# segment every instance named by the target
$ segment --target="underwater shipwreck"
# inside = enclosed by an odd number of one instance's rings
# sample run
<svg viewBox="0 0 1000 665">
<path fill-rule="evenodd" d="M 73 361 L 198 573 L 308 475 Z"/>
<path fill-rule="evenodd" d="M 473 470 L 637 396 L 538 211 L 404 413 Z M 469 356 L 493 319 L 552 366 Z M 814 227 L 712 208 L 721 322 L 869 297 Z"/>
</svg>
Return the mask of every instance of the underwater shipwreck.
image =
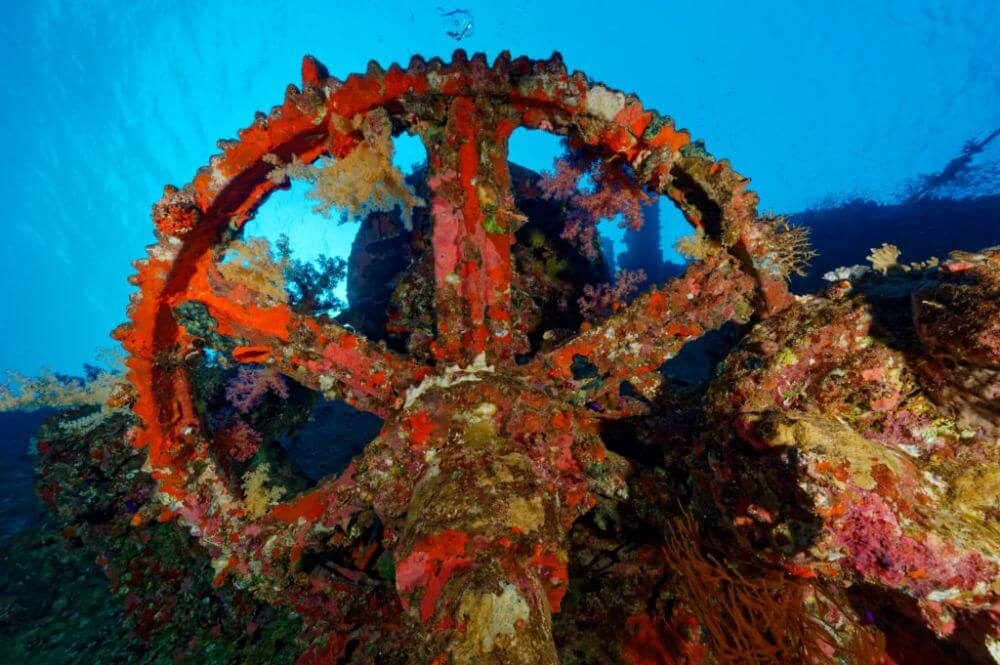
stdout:
<svg viewBox="0 0 1000 665">
<path fill-rule="evenodd" d="M 1000 661 L 1000 247 L 905 263 L 891 243 L 871 250 L 870 265 L 839 269 L 815 295 L 795 295 L 787 284 L 812 258 L 807 231 L 783 217 L 762 213 L 745 177 L 642 101 L 549 60 L 471 57 L 458 50 L 450 62 L 420 59 L 336 80 L 311 56 L 281 105 L 257 117 L 183 187 L 168 186 L 152 213 L 158 241 L 136 265 L 127 321 L 113 333 L 126 352 L 124 373 L 96 372 L 85 381 L 26 382 L 4 399 L 61 407 L 37 433 L 37 492 L 51 513 L 48 531 L 23 534 L 0 583 L 0 613 L 77 612 L 75 637 L 33 634 L 21 654 L 63 649 L 67 662 L 547 664 L 552 663 L 988 663 Z M 349 260 L 298 261 L 286 244 L 248 236 L 244 227 L 270 195 L 297 180 L 306 183 L 319 210 L 361 221 Z M 680 274 L 611 268 L 602 255 L 597 221 L 616 218 L 639 233 L 647 205 L 669 197 L 693 228 L 679 247 L 690 260 Z M 508 138 L 520 127 L 562 136 L 566 151 L 549 172 L 537 173 L 508 162 Z M 406 175 L 392 165 L 393 136 L 418 136 L 426 149 L 426 164 Z M 57 579 L 76 606 L 25 607 L 23 597 L 45 576 Z M 349 303 L 330 295 L 346 279 Z M 93 560 L 107 577 L 85 581 Z"/>
</svg>

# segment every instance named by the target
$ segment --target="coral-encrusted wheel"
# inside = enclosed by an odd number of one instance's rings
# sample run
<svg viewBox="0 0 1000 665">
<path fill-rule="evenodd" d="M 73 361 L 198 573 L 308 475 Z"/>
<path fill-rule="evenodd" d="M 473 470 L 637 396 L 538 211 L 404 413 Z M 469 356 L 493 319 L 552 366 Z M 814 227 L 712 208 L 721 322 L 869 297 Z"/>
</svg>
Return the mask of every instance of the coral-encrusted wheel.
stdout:
<svg viewBox="0 0 1000 665">
<path fill-rule="evenodd" d="M 405 636 L 407 652 L 420 663 L 448 653 L 457 662 L 556 662 L 550 619 L 566 589 L 566 532 L 600 492 L 617 492 L 622 462 L 605 451 L 597 434 L 597 421 L 641 412 L 659 386 L 657 368 L 687 341 L 728 321 L 781 305 L 789 297 L 768 253 L 771 227 L 756 218 L 756 197 L 725 161 L 715 161 L 669 120 L 643 108 L 637 99 L 567 72 L 558 56 L 543 62 L 501 55 L 494 64 L 457 52 L 450 64 L 413 58 L 408 68 L 370 66 L 368 72 L 338 82 L 310 57 L 303 61 L 303 90 L 289 87 L 284 104 L 255 120 L 183 189 L 169 188 L 153 210 L 159 241 L 137 265 L 140 292 L 130 308 L 130 322 L 117 332 L 129 352 L 129 377 L 136 390 L 137 444 L 149 448 L 149 464 L 167 503 L 214 554 L 220 581 L 230 576 L 268 597 L 323 616 L 330 633 L 324 652 L 336 658 L 352 642 Z M 395 132 L 417 133 L 427 147 L 435 289 L 433 366 L 395 352 L 325 318 L 298 314 L 286 305 L 260 305 L 219 277 L 219 251 L 281 182 L 268 176 L 277 161 L 310 163 L 327 154 L 342 160 L 364 139 L 355 128 L 374 111 L 390 118 Z M 515 362 L 516 326 L 511 304 L 512 248 L 520 221 L 509 186 L 507 140 L 517 126 L 557 133 L 626 167 L 642 187 L 669 196 L 708 240 L 704 258 L 667 286 L 643 294 L 604 322 L 525 362 Z M 216 460 L 193 402 L 189 365 L 207 343 L 205 327 L 232 342 L 225 352 L 235 362 L 268 364 L 310 389 L 338 392 L 348 403 L 386 419 L 382 432 L 345 472 L 292 499 L 259 509 L 244 499 Z M 394 590 L 368 578 L 364 553 L 321 580 L 304 575 L 301 554 L 352 540 L 351 522 L 361 514 L 376 515 L 395 561 Z M 202 326 L 195 330 L 176 315 L 188 303 L 200 303 Z M 394 629 L 401 611 L 405 630 Z"/>
</svg>

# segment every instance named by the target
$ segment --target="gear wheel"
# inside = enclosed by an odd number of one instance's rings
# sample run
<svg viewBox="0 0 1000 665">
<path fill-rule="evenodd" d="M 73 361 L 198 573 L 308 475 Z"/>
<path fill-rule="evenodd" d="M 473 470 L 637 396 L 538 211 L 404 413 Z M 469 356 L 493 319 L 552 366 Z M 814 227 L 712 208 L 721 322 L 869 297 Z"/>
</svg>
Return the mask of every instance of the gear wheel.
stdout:
<svg viewBox="0 0 1000 665">
<path fill-rule="evenodd" d="M 257 117 L 182 189 L 168 187 L 152 211 L 158 237 L 133 280 L 140 289 L 129 309 L 130 321 L 115 332 L 129 354 L 129 378 L 136 391 L 136 445 L 145 447 L 163 499 L 214 555 L 220 582 L 229 577 L 273 600 L 322 617 L 331 632 L 325 650 L 342 653 L 349 641 L 395 640 L 428 662 L 442 652 L 475 662 L 557 662 L 550 621 L 566 588 L 566 532 L 600 493 L 622 491 L 615 481 L 627 463 L 605 450 L 596 430 L 600 420 L 638 413 L 660 386 L 656 369 L 690 340 L 731 320 L 779 307 L 790 297 L 782 279 L 766 270 L 771 228 L 756 215 L 757 198 L 726 161 L 716 161 L 668 118 L 643 108 L 638 99 L 567 71 L 558 54 L 543 62 L 501 54 L 493 64 L 458 50 L 450 63 L 413 57 L 408 67 L 369 65 L 368 72 L 336 81 L 310 56 L 302 62 L 302 90 L 289 86 L 283 104 Z M 432 365 L 394 351 L 330 320 L 241 300 L 218 286 L 218 254 L 280 183 L 268 177 L 275 161 L 311 163 L 325 155 L 343 158 L 360 142 L 349 121 L 377 110 L 388 114 L 395 132 L 415 132 L 427 146 L 434 263 L 436 337 Z M 606 321 L 523 363 L 515 362 L 511 296 L 511 250 L 520 221 L 509 186 L 507 140 L 516 127 L 539 129 L 567 137 L 629 167 L 639 185 L 670 198 L 707 239 L 708 252 L 682 276 L 637 298 Z M 205 344 L 204 331 L 179 322 L 175 312 L 193 302 L 202 309 L 202 322 L 217 335 L 234 340 L 227 352 L 234 362 L 267 364 L 308 388 L 336 393 L 353 406 L 385 418 L 383 430 L 345 472 L 257 514 L 218 465 L 193 400 L 191 370 Z M 382 524 L 382 546 L 393 552 L 395 581 L 381 585 L 366 574 L 371 558 L 352 523 Z M 331 543 L 356 544 L 360 555 L 319 582 L 302 569 L 302 553 L 331 547 Z M 484 627 L 474 618 L 489 612 L 518 620 Z M 406 630 L 379 629 L 402 618 Z"/>
</svg>

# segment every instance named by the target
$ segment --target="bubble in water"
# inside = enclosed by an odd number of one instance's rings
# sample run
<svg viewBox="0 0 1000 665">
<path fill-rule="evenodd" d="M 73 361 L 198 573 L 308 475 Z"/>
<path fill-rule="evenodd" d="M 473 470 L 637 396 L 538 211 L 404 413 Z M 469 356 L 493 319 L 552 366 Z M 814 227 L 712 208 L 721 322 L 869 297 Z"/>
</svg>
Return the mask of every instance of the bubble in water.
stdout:
<svg viewBox="0 0 1000 665">
<path fill-rule="evenodd" d="M 472 13 L 464 9 L 456 9 L 447 11 L 440 7 L 438 7 L 439 14 L 445 22 L 446 34 L 457 41 L 461 40 L 472 35 L 474 26 Z"/>
</svg>

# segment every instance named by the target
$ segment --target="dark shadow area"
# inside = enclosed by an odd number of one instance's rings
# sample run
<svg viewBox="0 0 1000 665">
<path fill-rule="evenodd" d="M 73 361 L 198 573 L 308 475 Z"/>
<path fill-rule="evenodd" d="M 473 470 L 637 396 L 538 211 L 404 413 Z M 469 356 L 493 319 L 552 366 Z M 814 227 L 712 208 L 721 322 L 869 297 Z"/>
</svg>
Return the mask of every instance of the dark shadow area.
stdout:
<svg viewBox="0 0 1000 665">
<path fill-rule="evenodd" d="M 0 485 L 5 489 L 0 496 L 0 544 L 6 543 L 11 536 L 35 525 L 44 514 L 44 510 L 34 491 L 34 457 L 31 451 L 31 440 L 36 434 L 40 425 L 55 412 L 50 409 L 42 409 L 31 412 L 0 412 Z"/>
<path fill-rule="evenodd" d="M 667 379 L 669 387 L 674 391 L 703 393 L 716 371 L 718 364 L 724 360 L 746 331 L 746 327 L 733 322 L 728 322 L 721 328 L 707 333 L 683 346 L 678 354 L 660 367 L 660 373 Z"/>
<path fill-rule="evenodd" d="M 956 609 L 955 630 L 946 643 L 942 641 L 924 623 L 923 615 L 917 601 L 910 596 L 866 584 L 859 584 L 847 588 L 848 599 L 857 613 L 885 634 L 888 649 L 900 662 L 925 664 L 930 665 L 960 663 L 971 665 L 989 665 L 995 662 L 985 646 L 986 638 L 991 629 L 986 611 L 977 615 Z"/>
<path fill-rule="evenodd" d="M 314 482 L 326 476 L 341 473 L 378 433 L 382 426 L 382 420 L 371 414 L 358 410 L 343 402 L 317 399 L 313 405 L 307 420 L 298 427 L 295 432 L 283 438 L 281 445 L 300 470 Z"/>
</svg>

